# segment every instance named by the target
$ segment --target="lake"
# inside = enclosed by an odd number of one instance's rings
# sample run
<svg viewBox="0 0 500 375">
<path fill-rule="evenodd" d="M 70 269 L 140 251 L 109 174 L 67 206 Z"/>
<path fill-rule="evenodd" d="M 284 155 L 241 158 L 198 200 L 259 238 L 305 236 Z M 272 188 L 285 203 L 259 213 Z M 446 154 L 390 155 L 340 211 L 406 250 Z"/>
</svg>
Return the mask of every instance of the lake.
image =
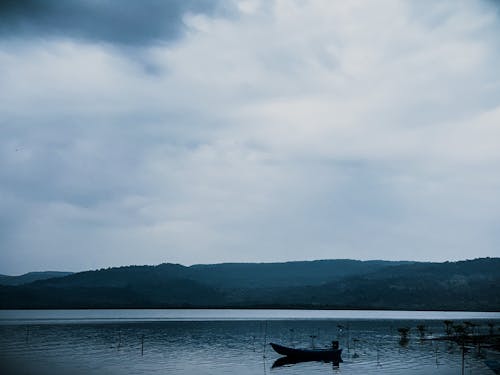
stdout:
<svg viewBox="0 0 500 375">
<path fill-rule="evenodd" d="M 457 323 L 471 321 L 477 324 L 475 331 L 488 333 L 487 322 L 494 322 L 496 332 L 500 324 L 500 313 L 468 312 L 362 311 L 286 310 L 28 310 L 21 311 L 0 311 L 0 357 L 2 374 L 53 374 L 57 373 L 90 374 L 289 374 L 460 374 L 462 369 L 462 349 L 451 342 L 421 340 L 417 325 L 425 325 L 425 338 L 444 334 L 444 320 L 452 320 Z M 290 346 L 310 348 L 328 346 L 332 340 L 338 340 L 343 351 L 343 362 L 338 365 L 321 362 L 308 362 L 272 367 L 280 355 L 274 353 L 268 343 L 275 342 Z M 464 360 L 465 374 L 492 374 L 485 361 L 500 361 L 499 353 L 485 349 L 469 348 Z M 409 341 L 401 342 L 398 331 L 401 326 L 410 328 Z"/>
</svg>

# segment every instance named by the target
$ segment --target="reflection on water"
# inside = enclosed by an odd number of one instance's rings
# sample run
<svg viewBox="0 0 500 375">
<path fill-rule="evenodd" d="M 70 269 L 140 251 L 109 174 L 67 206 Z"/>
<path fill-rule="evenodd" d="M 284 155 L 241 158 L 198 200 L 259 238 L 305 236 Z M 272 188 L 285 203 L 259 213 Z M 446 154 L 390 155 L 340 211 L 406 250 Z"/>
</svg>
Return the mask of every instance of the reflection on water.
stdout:
<svg viewBox="0 0 500 375">
<path fill-rule="evenodd" d="M 280 367 L 293 365 L 301 363 L 312 362 L 316 362 L 331 363 L 333 367 L 334 368 L 338 368 L 340 364 L 340 363 L 344 362 L 340 359 L 341 360 L 331 361 L 321 361 L 313 360 L 299 359 L 287 357 L 285 356 L 286 357 L 281 357 L 275 360 L 271 367 L 272 369 Z"/>
<path fill-rule="evenodd" d="M 416 328 L 423 320 L 348 320 L 330 319 L 294 320 L 244 320 L 132 322 L 33 324 L 16 324 L 0 325 L 0 354 L 3 365 L 2 373 L 7 373 L 6 366 L 10 366 L 10 371 L 21 374 L 66 372 L 70 369 L 73 374 L 221 374 L 300 374 L 304 373 L 329 374 L 333 373 L 352 374 L 461 374 L 461 348 L 453 343 L 421 340 Z M 313 336 L 315 347 L 330 346 L 332 340 L 340 340 L 343 363 L 313 362 L 292 363 L 273 352 L 268 343 L 272 341 L 295 347 L 311 348 Z M 485 364 L 485 360 L 495 360 L 494 354 L 483 350 L 479 353 L 472 347 L 465 357 L 465 374 L 493 374 Z M 444 333 L 443 320 L 426 320 L 426 337 Z M 411 327 L 405 345 L 400 345 L 399 327 Z M 487 321 L 479 321 L 479 330 L 488 331 Z"/>
</svg>

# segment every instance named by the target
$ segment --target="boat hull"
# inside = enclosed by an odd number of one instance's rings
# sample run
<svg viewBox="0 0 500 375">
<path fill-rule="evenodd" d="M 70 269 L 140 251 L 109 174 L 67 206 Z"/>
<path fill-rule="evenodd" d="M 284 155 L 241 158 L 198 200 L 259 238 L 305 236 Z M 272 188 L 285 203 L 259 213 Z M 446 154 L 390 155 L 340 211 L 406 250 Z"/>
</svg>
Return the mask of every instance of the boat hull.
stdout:
<svg viewBox="0 0 500 375">
<path fill-rule="evenodd" d="M 295 359 L 300 360 L 319 360 L 340 361 L 342 349 L 299 349 L 286 347 L 275 343 L 270 343 L 274 351 L 284 356 Z"/>
</svg>

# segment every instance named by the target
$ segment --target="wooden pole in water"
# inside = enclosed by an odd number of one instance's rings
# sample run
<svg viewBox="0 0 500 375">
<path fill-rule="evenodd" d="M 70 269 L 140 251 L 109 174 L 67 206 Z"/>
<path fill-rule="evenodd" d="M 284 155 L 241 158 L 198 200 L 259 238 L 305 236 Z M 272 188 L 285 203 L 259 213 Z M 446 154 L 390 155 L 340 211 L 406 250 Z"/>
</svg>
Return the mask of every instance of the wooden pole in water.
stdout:
<svg viewBox="0 0 500 375">
<path fill-rule="evenodd" d="M 267 344 L 266 346 L 267 336 L 267 321 L 265 321 L 264 331 L 264 335 L 263 350 L 263 358 L 267 357 L 266 356 L 266 348 Z"/>
<path fill-rule="evenodd" d="M 350 327 L 348 322 L 347 327 L 347 351 L 349 355 L 350 353 Z"/>
<path fill-rule="evenodd" d="M 464 368 L 465 352 L 465 340 L 466 339 L 462 338 L 462 371 L 462 375 L 464 375 Z"/>
<path fill-rule="evenodd" d="M 141 335 L 141 356 L 143 356 L 144 342 L 144 335 L 145 334 Z"/>
<path fill-rule="evenodd" d="M 315 344 L 314 339 L 318 336 L 314 335 L 310 335 L 311 341 L 311 346 L 313 350 L 315 348 Z"/>
<path fill-rule="evenodd" d="M 378 339 L 376 343 L 377 357 L 377 366 L 381 367 L 380 360 L 379 345 L 379 341 Z"/>
</svg>

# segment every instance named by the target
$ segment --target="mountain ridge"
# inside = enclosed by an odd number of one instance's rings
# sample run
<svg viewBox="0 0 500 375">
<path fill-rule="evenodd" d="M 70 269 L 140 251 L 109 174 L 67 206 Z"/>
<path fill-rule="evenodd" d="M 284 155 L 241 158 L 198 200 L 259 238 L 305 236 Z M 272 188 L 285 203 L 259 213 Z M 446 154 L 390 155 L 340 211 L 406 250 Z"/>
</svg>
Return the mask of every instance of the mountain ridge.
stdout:
<svg viewBox="0 0 500 375">
<path fill-rule="evenodd" d="M 339 260 L 302 261 L 275 263 L 230 263 L 184 266 L 179 264 L 165 263 L 154 266 L 126 266 L 80 272 L 60 277 L 44 279 L 21 285 L 0 285 L 0 308 L 202 308 L 255 308 L 264 307 L 287 308 L 365 308 L 374 309 L 463 310 L 500 311 L 500 258 L 479 258 L 471 260 L 452 262 L 410 262 Z"/>
<path fill-rule="evenodd" d="M 40 280 L 51 278 L 62 277 L 67 276 L 74 273 L 73 272 L 57 271 L 34 271 L 30 272 L 20 275 L 15 275 L 15 276 L 0 274 L 0 285 L 20 285 L 30 283 L 35 281 Z"/>
</svg>

